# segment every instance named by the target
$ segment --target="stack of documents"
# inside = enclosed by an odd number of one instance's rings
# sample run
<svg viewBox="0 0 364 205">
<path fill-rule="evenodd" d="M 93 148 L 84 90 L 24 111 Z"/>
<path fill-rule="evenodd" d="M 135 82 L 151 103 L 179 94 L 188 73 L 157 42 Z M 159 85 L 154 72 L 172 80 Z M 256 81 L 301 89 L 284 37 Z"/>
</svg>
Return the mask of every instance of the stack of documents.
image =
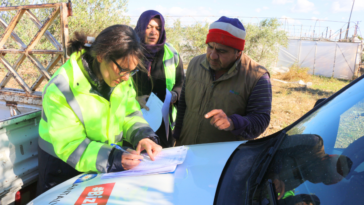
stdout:
<svg viewBox="0 0 364 205">
<path fill-rule="evenodd" d="M 138 166 L 132 169 L 125 171 L 105 174 L 101 177 L 104 179 L 109 178 L 113 178 L 123 176 L 132 176 L 152 174 L 174 172 L 178 164 L 182 164 L 186 157 L 188 148 L 183 146 L 179 146 L 181 147 L 177 147 L 164 149 L 155 157 L 155 161 L 152 161 L 147 154 L 142 154 L 144 158 Z"/>
<path fill-rule="evenodd" d="M 149 109 L 149 111 L 145 110 L 146 109 L 141 109 L 144 118 L 148 123 L 154 132 L 155 132 L 159 129 L 161 125 L 163 119 L 164 123 L 165 127 L 164 127 L 166 134 L 166 138 L 168 141 L 169 135 L 169 115 L 171 99 L 172 95 L 170 91 L 167 88 L 166 91 L 165 101 L 163 102 L 153 93 L 151 93 L 146 104 L 146 105 Z"/>
</svg>

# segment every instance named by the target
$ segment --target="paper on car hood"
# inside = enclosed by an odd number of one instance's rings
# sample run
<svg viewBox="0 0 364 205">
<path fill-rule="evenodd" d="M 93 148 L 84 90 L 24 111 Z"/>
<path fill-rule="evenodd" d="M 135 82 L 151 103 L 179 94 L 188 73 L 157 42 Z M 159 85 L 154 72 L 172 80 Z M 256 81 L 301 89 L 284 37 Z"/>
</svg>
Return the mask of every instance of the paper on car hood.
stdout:
<svg viewBox="0 0 364 205">
<path fill-rule="evenodd" d="M 102 174 L 81 174 L 55 187 L 44 193 L 28 204 L 48 204 L 52 205 L 69 204 L 81 205 L 86 204 L 100 205 L 109 204 L 177 204 L 213 204 L 215 193 L 221 173 L 226 163 L 230 156 L 239 145 L 246 142 L 239 141 L 234 142 L 214 143 L 188 146 L 188 152 L 184 163 L 178 166 L 174 173 L 139 176 L 120 177 L 104 179 L 101 178 Z"/>
</svg>

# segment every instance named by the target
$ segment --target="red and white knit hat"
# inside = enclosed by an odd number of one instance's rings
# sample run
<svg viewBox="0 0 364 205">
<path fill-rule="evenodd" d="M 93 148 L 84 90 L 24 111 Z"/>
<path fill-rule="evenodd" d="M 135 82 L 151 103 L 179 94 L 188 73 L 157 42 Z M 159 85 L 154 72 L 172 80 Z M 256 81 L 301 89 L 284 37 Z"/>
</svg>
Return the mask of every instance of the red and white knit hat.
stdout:
<svg viewBox="0 0 364 205">
<path fill-rule="evenodd" d="M 209 28 L 209 33 L 207 34 L 206 43 L 213 42 L 218 43 L 234 48 L 238 50 L 244 50 L 245 41 L 246 33 L 245 29 L 243 25 L 238 19 L 234 18 L 230 18 L 223 16 L 220 19 L 212 23 Z"/>
</svg>

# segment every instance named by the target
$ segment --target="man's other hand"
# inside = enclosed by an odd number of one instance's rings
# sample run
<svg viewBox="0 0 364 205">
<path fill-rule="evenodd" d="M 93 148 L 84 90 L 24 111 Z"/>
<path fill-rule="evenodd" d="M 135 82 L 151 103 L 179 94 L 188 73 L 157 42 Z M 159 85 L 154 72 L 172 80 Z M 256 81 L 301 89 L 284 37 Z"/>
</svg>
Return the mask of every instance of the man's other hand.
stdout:
<svg viewBox="0 0 364 205">
<path fill-rule="evenodd" d="M 220 130 L 230 131 L 234 130 L 234 126 L 232 120 L 229 118 L 227 116 L 222 109 L 214 109 L 205 115 L 206 120 L 207 119 L 210 119 L 211 117 L 210 124 L 214 126 Z"/>
<path fill-rule="evenodd" d="M 151 159 L 153 161 L 155 160 L 155 156 L 162 150 L 162 147 L 151 140 L 147 138 L 143 138 L 145 139 L 140 140 L 137 146 L 136 151 L 138 155 L 139 153 L 140 155 L 141 151 L 146 150 L 146 151 L 148 155 Z"/>
</svg>

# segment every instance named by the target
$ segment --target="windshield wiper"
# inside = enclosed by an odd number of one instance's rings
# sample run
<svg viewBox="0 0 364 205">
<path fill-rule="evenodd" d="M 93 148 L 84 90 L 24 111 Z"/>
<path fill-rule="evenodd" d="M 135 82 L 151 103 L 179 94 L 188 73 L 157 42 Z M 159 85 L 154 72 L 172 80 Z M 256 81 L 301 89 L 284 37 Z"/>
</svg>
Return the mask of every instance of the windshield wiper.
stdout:
<svg viewBox="0 0 364 205">
<path fill-rule="evenodd" d="M 255 188 L 253 194 L 254 195 L 264 176 L 267 169 L 275 154 L 277 150 L 280 146 L 282 142 L 286 135 L 286 131 L 284 129 L 277 137 L 278 139 L 274 146 L 270 147 L 268 152 L 263 156 L 257 164 L 247 180 L 246 187 L 246 195 L 245 204 L 249 204 L 250 194 L 250 189 L 251 189 Z M 251 186 L 251 182 L 253 175 L 260 167 L 263 167 L 259 170 L 259 174 L 256 179 L 254 183 Z"/>
<path fill-rule="evenodd" d="M 268 179 L 267 188 L 268 188 L 268 192 L 270 196 L 269 201 L 270 201 L 270 205 L 278 205 L 278 203 L 277 194 L 273 183 L 271 179 Z"/>
</svg>

